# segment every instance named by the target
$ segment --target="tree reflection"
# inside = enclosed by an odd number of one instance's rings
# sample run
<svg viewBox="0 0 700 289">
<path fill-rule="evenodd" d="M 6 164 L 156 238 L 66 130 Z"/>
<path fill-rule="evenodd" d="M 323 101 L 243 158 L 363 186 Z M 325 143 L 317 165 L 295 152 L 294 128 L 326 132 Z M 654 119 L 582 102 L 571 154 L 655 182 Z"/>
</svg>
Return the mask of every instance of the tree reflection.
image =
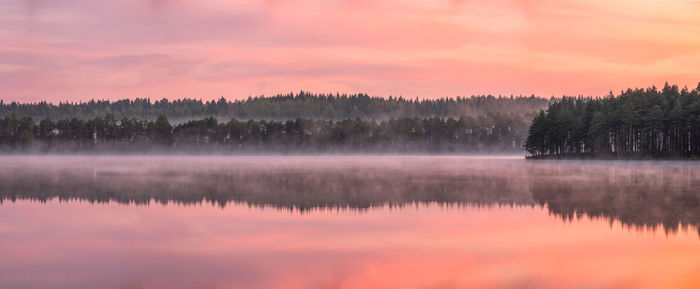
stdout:
<svg viewBox="0 0 700 289">
<path fill-rule="evenodd" d="M 235 204 L 305 213 L 315 210 L 353 210 L 362 211 L 378 207 L 407 207 L 435 202 L 446 207 L 483 206 L 520 206 L 543 207 L 564 220 L 572 220 L 586 216 L 592 218 L 605 218 L 636 229 L 662 229 L 667 233 L 674 233 L 683 227 L 698 231 L 700 224 L 700 171 L 696 164 L 685 162 L 668 163 L 636 162 L 547 162 L 503 161 L 488 164 L 474 163 L 441 165 L 433 164 L 424 167 L 363 163 L 339 164 L 334 162 L 309 165 L 302 162 L 291 165 L 266 165 L 254 162 L 196 165 L 176 163 L 123 167 L 108 164 L 44 166 L 40 164 L 18 163 L 4 166 L 0 174 L 0 203 L 22 199 L 44 202 L 56 198 L 61 201 L 87 201 L 93 203 L 117 202 L 122 204 L 145 205 L 153 203 L 191 205 L 210 203 L 222 207 Z"/>
<path fill-rule="evenodd" d="M 551 213 L 569 220 L 585 215 L 592 218 L 606 218 L 611 222 L 618 221 L 624 225 L 637 229 L 646 229 L 655 230 L 661 228 L 667 233 L 675 233 L 681 228 L 691 228 L 697 231 L 700 225 L 700 172 L 696 166 L 683 166 L 678 164 L 656 167 L 643 163 L 633 162 L 629 163 L 621 162 L 621 166 L 610 166 L 596 165 L 579 167 L 575 169 L 565 170 L 542 166 L 531 173 L 546 176 L 532 178 L 532 196 L 539 205 L 546 205 Z"/>
</svg>

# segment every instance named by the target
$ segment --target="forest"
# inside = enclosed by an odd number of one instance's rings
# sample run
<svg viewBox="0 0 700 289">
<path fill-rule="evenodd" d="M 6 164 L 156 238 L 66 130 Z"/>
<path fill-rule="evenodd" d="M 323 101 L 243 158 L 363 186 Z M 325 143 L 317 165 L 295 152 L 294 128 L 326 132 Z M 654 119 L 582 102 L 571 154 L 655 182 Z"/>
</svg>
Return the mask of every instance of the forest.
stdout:
<svg viewBox="0 0 700 289">
<path fill-rule="evenodd" d="M 568 157 L 597 158 L 700 158 L 700 83 L 696 89 L 691 90 L 666 83 L 661 90 L 655 87 L 644 89 L 629 89 L 616 96 L 612 94 L 603 98 L 565 97 L 558 101 L 550 103 L 547 108 L 535 116 L 529 129 L 525 147 L 531 158 L 564 158 Z"/>
<path fill-rule="evenodd" d="M 336 120 L 360 118 L 367 119 L 385 119 L 405 117 L 446 117 L 475 116 L 506 112 L 521 115 L 531 115 L 544 108 L 552 100 L 533 96 L 480 96 L 418 100 L 399 97 L 371 97 L 366 94 L 314 94 L 302 91 L 295 94 L 291 93 L 284 95 L 251 97 L 242 100 L 228 101 L 224 97 L 212 102 L 193 99 L 179 99 L 171 101 L 167 99 L 152 101 L 148 98 L 124 99 L 115 101 L 97 100 L 75 103 L 62 102 L 57 104 L 42 102 L 32 103 L 4 102 L 0 99 L 0 117 L 8 116 L 14 113 L 19 117 L 30 117 L 36 119 L 50 118 L 55 120 L 62 119 L 91 119 L 109 114 L 120 120 L 125 117 L 152 120 L 162 115 L 175 122 L 212 116 L 222 119 L 238 118 L 239 119 L 292 120 L 298 118 L 329 119 Z"/>
<path fill-rule="evenodd" d="M 147 99 L 52 104 L 48 103 L 0 103 L 0 151 L 8 153 L 141 152 L 193 152 L 248 153 L 255 152 L 300 153 L 320 152 L 331 153 L 364 152 L 427 153 L 521 153 L 525 149 L 531 158 L 700 158 L 700 84 L 693 90 L 666 83 L 663 88 L 630 89 L 603 97 L 563 97 L 557 100 L 534 97 L 507 97 L 479 96 L 430 100 L 370 97 L 364 94 L 344 95 L 300 93 L 231 101 L 224 99 L 206 102 L 192 99 L 151 101 Z"/>
<path fill-rule="evenodd" d="M 521 153 L 530 120 L 553 100 L 531 96 L 480 96 L 419 100 L 400 97 L 371 97 L 365 94 L 314 94 L 302 91 L 298 93 L 230 101 L 223 98 L 213 101 L 186 99 L 152 101 L 148 99 L 98 100 L 76 103 L 6 103 L 0 100 L 0 151 L 25 153 L 120 152 L 204 152 L 237 153 L 268 152 L 282 153 L 335 152 L 397 152 L 463 153 L 468 152 Z"/>
<path fill-rule="evenodd" d="M 446 118 L 434 117 L 427 118 L 405 117 L 382 120 L 353 119 L 333 120 L 298 118 L 294 120 L 279 121 L 257 120 L 239 121 L 236 117 L 221 123 L 214 116 L 173 125 L 162 115 L 153 120 L 141 120 L 134 118 L 116 119 L 113 114 L 86 120 L 75 118 L 54 121 L 47 117 L 37 122 L 30 117 L 18 117 L 14 113 L 0 120 L 0 151 L 16 153 L 57 153 L 150 152 L 257 153 L 261 152 L 284 153 L 341 153 L 364 152 L 419 153 L 520 152 L 525 139 L 529 122 L 524 117 L 514 114 L 490 114 L 473 117 Z"/>
</svg>

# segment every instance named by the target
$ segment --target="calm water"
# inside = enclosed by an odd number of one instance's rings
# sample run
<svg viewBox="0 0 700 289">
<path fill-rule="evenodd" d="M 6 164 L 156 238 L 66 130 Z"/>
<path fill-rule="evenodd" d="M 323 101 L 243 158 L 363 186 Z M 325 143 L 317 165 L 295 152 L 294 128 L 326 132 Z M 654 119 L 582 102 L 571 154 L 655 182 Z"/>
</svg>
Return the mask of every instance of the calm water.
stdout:
<svg viewBox="0 0 700 289">
<path fill-rule="evenodd" d="M 0 288 L 434 288 L 699 288 L 700 280 L 700 162 L 528 161 L 517 158 L 461 157 L 0 157 Z"/>
</svg>

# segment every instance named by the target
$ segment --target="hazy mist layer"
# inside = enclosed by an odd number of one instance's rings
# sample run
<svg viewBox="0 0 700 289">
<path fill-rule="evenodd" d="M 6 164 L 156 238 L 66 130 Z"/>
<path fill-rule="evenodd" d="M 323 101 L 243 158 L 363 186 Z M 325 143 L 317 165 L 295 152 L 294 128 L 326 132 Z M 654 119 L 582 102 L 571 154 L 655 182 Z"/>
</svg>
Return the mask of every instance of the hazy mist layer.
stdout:
<svg viewBox="0 0 700 289">
<path fill-rule="evenodd" d="M 540 206 L 564 220 L 583 216 L 602 217 L 638 228 L 662 228 L 667 232 L 674 232 L 681 227 L 700 228 L 700 164 L 691 162 L 601 161 L 524 161 L 520 157 L 342 156 L 310 157 L 216 157 L 136 157 L 15 156 L 2 158 L 0 165 L 0 203 L 20 199 L 43 201 L 55 198 L 66 201 L 113 202 L 142 205 L 153 202 L 187 204 L 213 203 L 225 208 L 230 203 L 303 212 L 326 209 L 357 210 L 362 211 L 384 206 L 400 207 L 431 203 L 436 203 L 449 207 L 476 206 Z"/>
</svg>

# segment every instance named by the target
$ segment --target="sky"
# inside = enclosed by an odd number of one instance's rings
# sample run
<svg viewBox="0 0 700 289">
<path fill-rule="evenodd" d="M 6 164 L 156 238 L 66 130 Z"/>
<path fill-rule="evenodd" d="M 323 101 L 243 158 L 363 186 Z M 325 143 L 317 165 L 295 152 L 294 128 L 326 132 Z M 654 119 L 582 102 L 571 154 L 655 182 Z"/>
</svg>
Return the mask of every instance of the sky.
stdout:
<svg viewBox="0 0 700 289">
<path fill-rule="evenodd" d="M 696 88 L 700 79 L 700 0 L 500 0 L 486 1 L 464 0 L 244 0 L 238 1 L 216 0 L 0 0 L 0 100 L 27 102 L 45 100 L 52 102 L 144 97 L 169 98 L 235 99 L 303 90 L 315 92 L 366 93 L 372 95 L 429 98 L 465 96 L 483 94 L 558 96 L 565 95 L 603 95 L 631 87 L 661 86 L 665 82 Z"/>
</svg>

